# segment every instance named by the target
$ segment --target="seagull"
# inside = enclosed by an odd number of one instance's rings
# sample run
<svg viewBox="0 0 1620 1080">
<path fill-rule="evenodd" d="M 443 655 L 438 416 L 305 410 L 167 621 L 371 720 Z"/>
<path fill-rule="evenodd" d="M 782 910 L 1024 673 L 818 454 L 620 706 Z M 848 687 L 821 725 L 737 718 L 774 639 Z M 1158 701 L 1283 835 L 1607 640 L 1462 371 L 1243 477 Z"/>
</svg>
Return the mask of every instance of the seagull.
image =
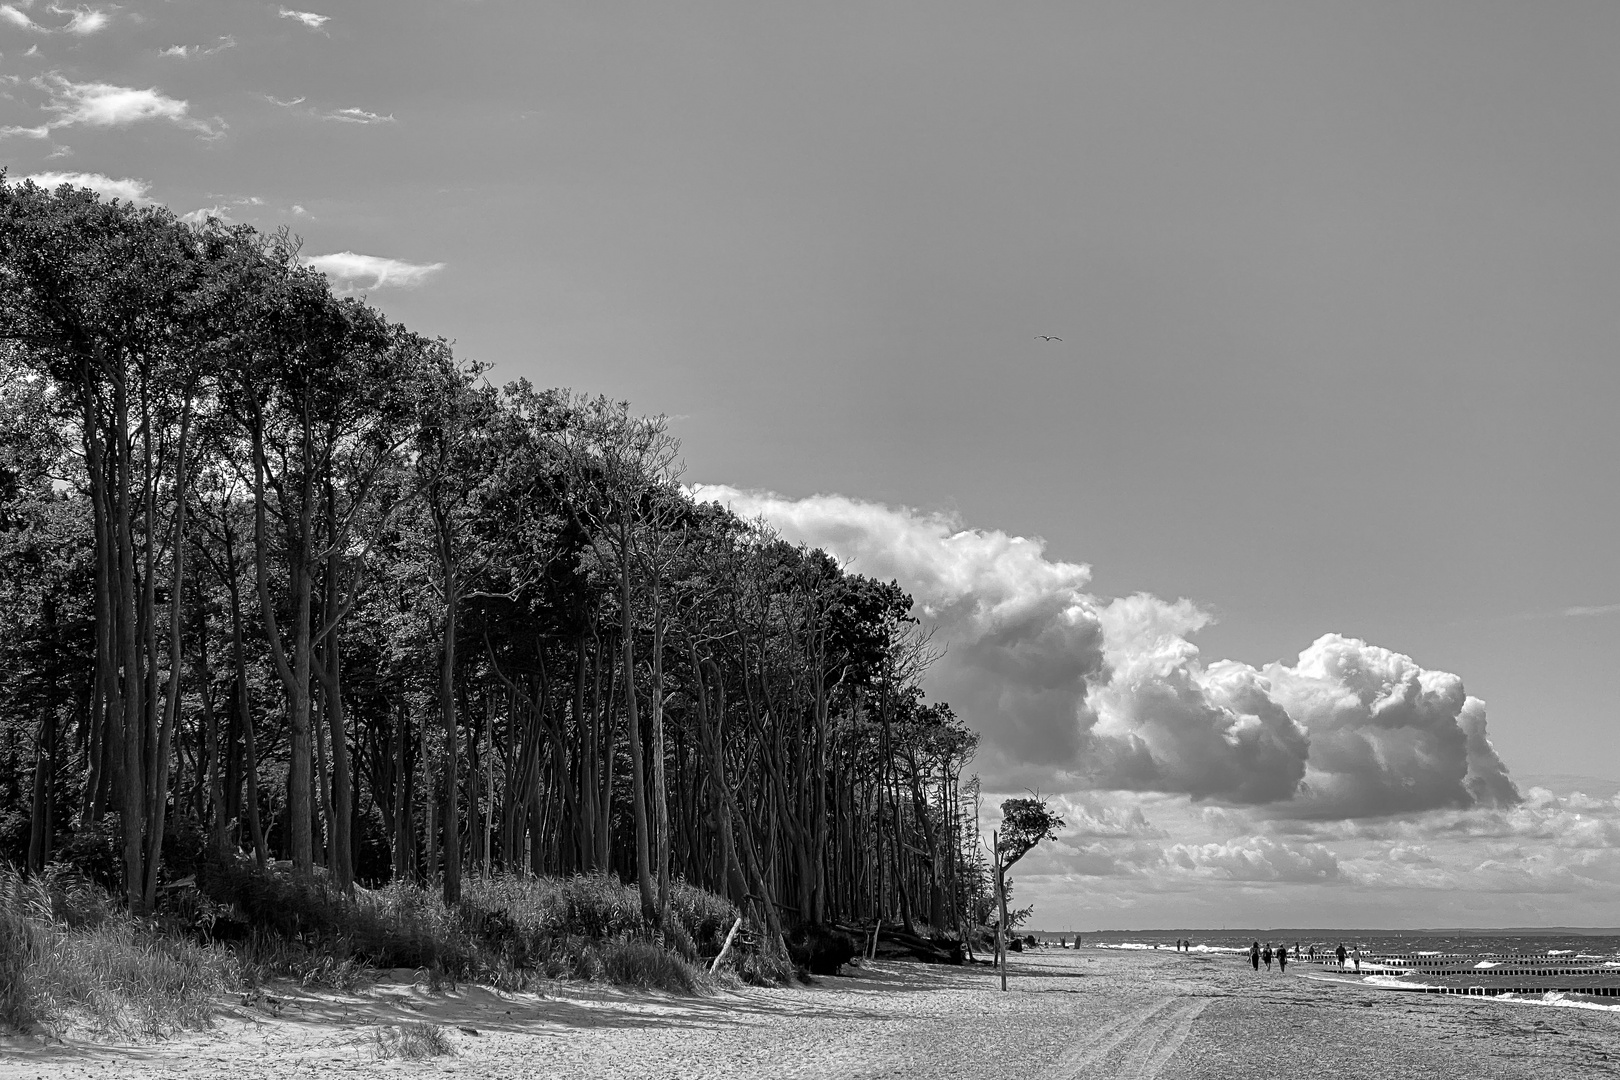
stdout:
<svg viewBox="0 0 1620 1080">
<path fill-rule="evenodd" d="M 1035 335 L 1035 339 L 1051 342 L 1056 341 L 1062 341 L 1062 338 L 1051 335 Z"/>
</svg>

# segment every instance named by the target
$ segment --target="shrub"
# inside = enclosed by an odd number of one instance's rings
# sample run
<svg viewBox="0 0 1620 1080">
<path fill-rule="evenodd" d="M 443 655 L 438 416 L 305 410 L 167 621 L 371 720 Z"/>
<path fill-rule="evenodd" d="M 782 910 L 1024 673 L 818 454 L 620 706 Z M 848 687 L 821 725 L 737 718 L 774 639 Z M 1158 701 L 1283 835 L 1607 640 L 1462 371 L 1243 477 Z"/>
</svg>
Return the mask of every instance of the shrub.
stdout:
<svg viewBox="0 0 1620 1080">
<path fill-rule="evenodd" d="M 815 975 L 834 976 L 840 974 L 842 966 L 854 959 L 860 953 L 860 947 L 853 935 L 825 927 L 805 926 L 794 930 L 788 937 L 789 956 L 796 967 Z"/>
<path fill-rule="evenodd" d="M 689 994 L 698 990 L 703 981 L 701 973 L 684 959 L 644 939 L 629 938 L 611 941 L 601 947 L 603 971 L 609 981 L 617 985 L 646 989 L 656 989 Z"/>
<path fill-rule="evenodd" d="M 422 1060 L 429 1057 L 446 1055 L 454 1052 L 447 1030 L 441 1026 L 422 1022 L 397 1026 L 379 1027 L 374 1034 L 375 1054 L 380 1059 Z"/>
<path fill-rule="evenodd" d="M 789 955 L 778 949 L 765 947 L 743 950 L 735 954 L 734 964 L 737 975 L 746 984 L 756 986 L 782 986 L 793 982 L 797 972 Z"/>
</svg>

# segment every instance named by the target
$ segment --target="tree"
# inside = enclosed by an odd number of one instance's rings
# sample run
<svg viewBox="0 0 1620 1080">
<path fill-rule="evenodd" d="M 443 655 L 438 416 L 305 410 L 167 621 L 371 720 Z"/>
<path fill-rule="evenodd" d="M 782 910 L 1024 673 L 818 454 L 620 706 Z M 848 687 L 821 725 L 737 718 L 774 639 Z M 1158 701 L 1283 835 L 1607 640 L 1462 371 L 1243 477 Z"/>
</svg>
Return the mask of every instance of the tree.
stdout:
<svg viewBox="0 0 1620 1080">
<path fill-rule="evenodd" d="M 1007 894 L 1008 886 L 1007 872 L 1030 851 L 1043 841 L 1054 838 L 1065 823 L 1039 795 L 1027 798 L 1015 798 L 1004 801 L 1001 806 L 1003 819 L 1001 831 L 992 833 L 998 918 L 997 948 L 1002 990 L 1007 990 L 1006 951 L 1006 936 L 1008 928 Z"/>
<path fill-rule="evenodd" d="M 678 483 L 679 446 L 663 421 L 619 402 L 517 384 L 496 389 L 443 342 L 418 337 L 303 266 L 294 237 L 215 223 L 198 228 L 85 191 L 0 183 L 0 856 L 38 870 L 63 853 L 110 877 L 85 851 L 115 845 L 126 903 L 138 913 L 163 904 L 177 837 L 197 835 L 208 858 L 329 867 L 336 885 L 438 877 L 453 902 L 470 856 L 494 872 L 546 874 L 606 871 L 636 882 L 647 926 L 666 924 L 677 879 L 724 893 L 748 911 L 765 940 L 827 922 L 931 924 L 937 932 L 990 920 L 996 886 L 962 808 L 974 736 L 919 684 L 931 652 L 901 586 L 849 573 L 825 552 L 794 545 L 715 504 L 698 504 Z"/>
</svg>

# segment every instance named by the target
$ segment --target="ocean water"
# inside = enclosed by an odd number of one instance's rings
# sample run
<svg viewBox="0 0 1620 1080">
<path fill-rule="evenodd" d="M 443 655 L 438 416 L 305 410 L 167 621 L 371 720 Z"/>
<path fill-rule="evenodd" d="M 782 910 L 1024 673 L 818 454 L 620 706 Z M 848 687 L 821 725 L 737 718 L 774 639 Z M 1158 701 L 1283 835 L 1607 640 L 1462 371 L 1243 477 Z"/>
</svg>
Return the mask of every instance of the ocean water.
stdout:
<svg viewBox="0 0 1620 1080">
<path fill-rule="evenodd" d="M 1491 954 L 1546 957 L 1566 956 L 1620 961 L 1620 932 L 1591 933 L 1563 930 L 1478 930 L 1398 931 L 1371 929 L 1282 929 L 1103 931 L 1081 934 L 1084 944 L 1129 949 L 1173 949 L 1177 938 L 1192 941 L 1195 952 L 1247 952 L 1252 942 L 1288 945 L 1292 954 L 1296 943 L 1307 950 L 1312 946 L 1330 951 L 1342 942 L 1348 951 L 1359 948 L 1363 954 L 1410 955 L 1425 953 L 1481 957 Z M 1073 933 L 1035 932 L 1036 938 L 1056 942 L 1061 936 L 1073 941 Z"/>
<path fill-rule="evenodd" d="M 1246 965 L 1251 943 L 1289 946 L 1291 969 L 1331 979 L 1393 989 L 1518 995 L 1551 1004 L 1620 1009 L 1620 933 L 1563 930 L 1397 931 L 1369 929 L 1337 930 L 1303 928 L 1258 930 L 1109 931 L 1081 934 L 1083 946 L 1123 950 L 1174 950 L 1176 939 L 1190 940 L 1192 953 L 1228 956 L 1233 964 Z M 1341 942 L 1349 954 L 1361 953 L 1360 971 L 1351 960 L 1341 969 L 1332 953 Z M 1037 932 L 1034 936 L 1049 943 L 1074 940 L 1073 933 Z"/>
</svg>

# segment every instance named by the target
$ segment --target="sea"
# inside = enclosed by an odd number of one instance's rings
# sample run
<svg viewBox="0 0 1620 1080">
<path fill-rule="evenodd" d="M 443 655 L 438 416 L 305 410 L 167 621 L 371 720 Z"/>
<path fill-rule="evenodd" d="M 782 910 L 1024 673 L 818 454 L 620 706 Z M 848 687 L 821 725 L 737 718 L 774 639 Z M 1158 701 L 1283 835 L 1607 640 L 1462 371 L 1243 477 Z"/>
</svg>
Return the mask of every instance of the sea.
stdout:
<svg viewBox="0 0 1620 1080">
<path fill-rule="evenodd" d="M 1532 999 L 1551 1003 L 1620 1010 L 1620 928 L 1539 928 L 1407 930 L 1288 928 L 1266 929 L 1099 931 L 1078 934 L 1082 946 L 1122 950 L 1174 950 L 1177 940 L 1189 941 L 1192 954 L 1229 957 L 1233 964 L 1249 964 L 1247 953 L 1253 943 L 1289 946 L 1291 970 L 1322 979 L 1397 990 Z M 1037 931 L 1032 935 L 1045 944 L 1075 943 L 1075 932 Z M 1334 952 L 1341 943 L 1347 951 L 1347 963 L 1341 968 Z"/>
</svg>

